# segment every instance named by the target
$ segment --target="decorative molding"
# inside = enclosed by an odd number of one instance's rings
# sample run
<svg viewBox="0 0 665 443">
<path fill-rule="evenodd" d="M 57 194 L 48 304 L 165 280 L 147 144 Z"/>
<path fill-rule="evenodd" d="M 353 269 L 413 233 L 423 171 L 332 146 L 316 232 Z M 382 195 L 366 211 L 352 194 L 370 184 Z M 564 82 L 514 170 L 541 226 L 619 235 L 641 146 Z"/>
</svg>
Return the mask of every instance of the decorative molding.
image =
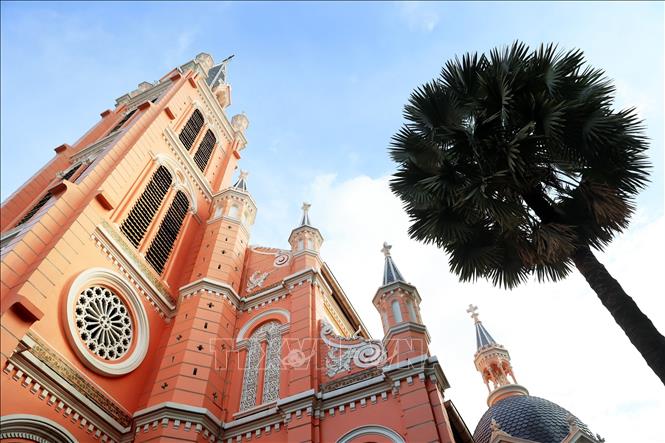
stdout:
<svg viewBox="0 0 665 443">
<path fill-rule="evenodd" d="M 175 133 L 170 127 L 166 127 L 162 134 L 163 138 L 176 156 L 188 175 L 194 182 L 201 193 L 208 202 L 212 201 L 213 197 L 212 189 L 207 179 L 199 169 L 191 156 L 184 147 Z"/>
<path fill-rule="evenodd" d="M 191 181 L 173 158 L 163 153 L 153 154 L 151 153 L 155 161 L 160 165 L 168 169 L 174 179 L 173 186 L 176 190 L 182 190 L 188 198 L 190 205 L 189 211 L 196 215 L 198 211 L 198 202 Z"/>
<path fill-rule="evenodd" d="M 146 265 L 143 258 L 139 256 L 133 247 L 129 245 L 116 229 L 106 221 L 101 222 L 91 236 L 94 242 L 115 265 L 124 276 L 135 286 L 139 293 L 145 295 L 147 300 L 162 317 L 170 318 L 175 315 L 176 306 L 163 284 Z"/>
<path fill-rule="evenodd" d="M 290 313 L 288 310 L 279 308 L 274 308 L 263 312 L 255 316 L 250 320 L 244 324 L 242 328 L 239 331 L 236 338 L 236 343 L 239 343 L 247 339 L 245 336 L 250 329 L 255 325 L 261 322 L 262 320 L 271 315 L 275 315 L 283 318 L 283 324 L 289 324 L 291 319 Z"/>
<path fill-rule="evenodd" d="M 0 417 L 0 440 L 13 438 L 34 441 L 40 443 L 77 443 L 77 439 L 72 434 L 59 424 L 47 418 L 29 414 L 12 414 Z"/>
<path fill-rule="evenodd" d="M 63 311 L 65 323 L 69 328 L 67 336 L 71 345 L 83 363 L 95 372 L 109 376 L 119 376 L 131 372 L 139 366 L 147 353 L 149 341 L 150 327 L 146 313 L 142 303 L 128 281 L 120 275 L 103 268 L 91 268 L 79 274 L 71 285 L 69 291 Z M 78 332 L 76 309 L 78 300 L 81 296 L 81 290 L 94 285 L 100 285 L 108 287 L 118 294 L 128 306 L 133 320 L 133 328 L 132 349 L 128 357 L 116 362 L 108 362 L 92 354 L 88 349 Z"/>
<path fill-rule="evenodd" d="M 326 364 L 327 376 L 332 377 L 341 372 L 351 370 L 351 361 L 357 368 L 366 368 L 380 365 L 386 361 L 386 352 L 382 342 L 375 340 L 366 340 L 355 335 L 351 337 L 344 337 L 336 334 L 332 326 L 326 320 L 322 320 L 321 334 L 321 338 L 330 348 L 326 357 Z M 356 343 L 344 343 L 354 341 Z M 329 336 L 333 338 L 332 341 Z"/>
<path fill-rule="evenodd" d="M 249 292 L 258 287 L 261 287 L 270 273 L 271 271 L 266 272 L 262 272 L 257 270 L 250 277 L 249 275 L 246 288 L 246 292 Z"/>
<path fill-rule="evenodd" d="M 74 164 L 86 162 L 91 162 L 103 151 L 108 147 L 114 144 L 122 133 L 122 131 L 115 131 L 74 154 L 70 158 L 70 162 Z"/>
<path fill-rule="evenodd" d="M 380 435 L 390 440 L 394 443 L 406 443 L 406 440 L 402 436 L 392 429 L 379 425 L 374 424 L 372 425 L 365 425 L 355 429 L 347 433 L 336 442 L 339 443 L 349 443 L 359 437 L 371 435 Z"/>
</svg>

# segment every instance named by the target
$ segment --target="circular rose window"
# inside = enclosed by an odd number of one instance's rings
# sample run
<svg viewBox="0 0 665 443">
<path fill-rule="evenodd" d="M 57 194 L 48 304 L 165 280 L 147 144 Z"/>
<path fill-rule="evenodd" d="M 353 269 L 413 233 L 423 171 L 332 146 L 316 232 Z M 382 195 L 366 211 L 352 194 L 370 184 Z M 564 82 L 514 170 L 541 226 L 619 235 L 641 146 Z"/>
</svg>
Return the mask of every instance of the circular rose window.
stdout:
<svg viewBox="0 0 665 443">
<path fill-rule="evenodd" d="M 127 307 L 123 301 L 116 294 L 106 287 L 98 286 L 92 286 L 81 292 L 76 302 L 75 312 L 77 329 L 80 338 L 90 351 L 105 360 L 116 360 L 124 356 L 130 348 L 133 334 L 133 323 Z"/>
<path fill-rule="evenodd" d="M 93 268 L 81 273 L 71 285 L 63 313 L 69 332 L 68 337 L 73 348 L 84 364 L 96 372 L 110 376 L 118 376 L 129 373 L 139 366 L 147 353 L 149 338 L 149 323 L 142 301 L 130 283 L 121 275 L 103 268 Z"/>
</svg>

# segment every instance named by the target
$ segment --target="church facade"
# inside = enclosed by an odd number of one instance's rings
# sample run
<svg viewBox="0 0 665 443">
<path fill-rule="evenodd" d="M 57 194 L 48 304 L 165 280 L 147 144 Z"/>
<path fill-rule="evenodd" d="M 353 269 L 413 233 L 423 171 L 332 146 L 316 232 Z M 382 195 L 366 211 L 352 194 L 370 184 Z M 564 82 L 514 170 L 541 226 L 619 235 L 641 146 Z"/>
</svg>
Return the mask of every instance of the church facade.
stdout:
<svg viewBox="0 0 665 443">
<path fill-rule="evenodd" d="M 449 385 L 439 360 L 429 352 L 430 337 L 420 315 L 420 297 L 417 288 L 404 279 L 384 243 L 384 280 L 372 298 L 385 330 L 383 339 L 372 339 L 320 252 L 324 237 L 310 220 L 308 204 L 288 237 L 289 249 L 249 245 L 257 210 L 245 171 L 237 173 L 249 120 L 243 113 L 228 119 L 225 110 L 231 103 L 231 88 L 226 79 L 227 59 L 216 65 L 208 54 L 199 54 L 195 59 L 119 98 L 114 109 L 101 112 L 101 120 L 74 144 L 57 146 L 54 158 L 3 203 L 1 225 L 2 259 L 0 440 L 7 441 L 68 442 L 80 441 L 127 442 L 168 441 L 223 442 L 471 442 L 476 441 L 445 392 Z M 477 442 L 537 442 L 510 434 L 519 430 L 503 428 L 491 411 L 510 398 L 528 398 L 528 392 L 514 381 L 507 352 L 493 340 L 475 316 L 479 343 L 476 364 L 490 390 L 490 408 L 476 430 Z M 597 442 L 577 419 L 557 424 L 569 442 Z"/>
<path fill-rule="evenodd" d="M 20 441 L 224 441 L 324 442 L 471 441 L 471 436 L 444 392 L 449 385 L 439 362 L 428 351 L 429 336 L 420 318 L 418 289 L 402 280 L 385 244 L 386 275 L 373 300 L 385 327 L 385 340 L 373 340 L 319 252 L 324 237 L 310 222 L 307 204 L 288 239 L 290 249 L 250 246 L 249 239 L 257 208 L 247 186 L 246 173 L 234 174 L 244 148 L 248 118 L 242 114 L 227 118 L 231 89 L 226 80 L 226 62 L 215 64 L 210 56 L 202 53 L 192 61 L 118 99 L 115 109 L 102 112 L 100 121 L 74 144 L 56 147 L 56 156 L 5 202 L 2 209 L 2 438 Z"/>
</svg>

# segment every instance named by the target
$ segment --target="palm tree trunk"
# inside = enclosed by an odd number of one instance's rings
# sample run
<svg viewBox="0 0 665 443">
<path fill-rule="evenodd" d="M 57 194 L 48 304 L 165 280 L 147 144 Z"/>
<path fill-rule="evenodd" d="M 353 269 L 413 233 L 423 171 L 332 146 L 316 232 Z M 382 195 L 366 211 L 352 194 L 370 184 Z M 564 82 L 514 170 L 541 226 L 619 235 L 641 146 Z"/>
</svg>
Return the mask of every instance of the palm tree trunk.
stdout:
<svg viewBox="0 0 665 443">
<path fill-rule="evenodd" d="M 601 302 L 605 306 L 632 343 L 642 355 L 646 362 L 660 379 L 665 385 L 665 338 L 656 328 L 652 322 L 639 308 L 632 298 L 626 293 L 618 282 L 612 277 L 603 264 L 599 262 L 588 246 L 583 246 L 576 250 L 572 258 L 577 268 L 597 295 Z"/>
</svg>

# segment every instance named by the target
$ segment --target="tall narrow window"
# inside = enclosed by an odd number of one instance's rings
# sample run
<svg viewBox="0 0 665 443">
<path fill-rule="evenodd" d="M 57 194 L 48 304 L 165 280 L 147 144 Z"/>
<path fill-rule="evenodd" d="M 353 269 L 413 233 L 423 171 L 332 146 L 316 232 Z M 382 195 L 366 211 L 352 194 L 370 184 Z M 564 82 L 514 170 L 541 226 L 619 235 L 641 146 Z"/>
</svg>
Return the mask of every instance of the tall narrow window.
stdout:
<svg viewBox="0 0 665 443">
<path fill-rule="evenodd" d="M 28 221 L 49 201 L 52 196 L 51 192 L 47 191 L 44 195 L 24 216 L 15 226 L 16 227 L 20 226 Z M 73 167 L 62 176 L 62 180 L 69 180 L 76 172 L 80 168 L 81 164 L 79 164 Z"/>
<path fill-rule="evenodd" d="M 207 165 L 214 147 L 216 143 L 216 138 L 212 131 L 209 128 L 200 144 L 198 149 L 194 155 L 194 161 L 202 172 L 204 171 Z"/>
<path fill-rule="evenodd" d="M 160 166 L 153 175 L 150 181 L 141 195 L 137 200 L 127 217 L 121 224 L 120 229 L 132 244 L 134 247 L 138 247 L 164 198 L 171 184 L 172 180 L 171 174 L 165 167 Z"/>
<path fill-rule="evenodd" d="M 186 196 L 182 191 L 178 191 L 173 201 L 160 225 L 157 233 L 146 253 L 146 258 L 156 271 L 161 274 L 173 248 L 174 244 L 182 225 L 189 206 L 189 202 Z"/>
<path fill-rule="evenodd" d="M 203 125 L 204 120 L 201 112 L 197 109 L 192 114 L 182 130 L 179 136 L 180 140 L 188 152 L 190 150 L 195 140 Z"/>
<path fill-rule="evenodd" d="M 391 305 L 392 307 L 393 316 L 395 320 L 396 323 L 399 323 L 403 321 L 399 303 L 397 300 L 394 300 Z"/>
<path fill-rule="evenodd" d="M 415 322 L 417 323 L 418 321 L 416 313 L 413 302 L 411 300 L 407 300 L 406 304 L 407 304 L 408 311 L 409 313 L 410 321 Z"/>
<path fill-rule="evenodd" d="M 263 392 L 260 401 L 264 403 L 275 401 L 279 398 L 279 388 L 282 339 L 279 322 L 269 322 L 258 328 L 248 340 L 248 348 L 243 379 L 240 407 L 241 412 L 257 405 L 257 390 L 259 382 L 262 342 L 266 341 L 266 354 L 263 384 Z"/>
</svg>

